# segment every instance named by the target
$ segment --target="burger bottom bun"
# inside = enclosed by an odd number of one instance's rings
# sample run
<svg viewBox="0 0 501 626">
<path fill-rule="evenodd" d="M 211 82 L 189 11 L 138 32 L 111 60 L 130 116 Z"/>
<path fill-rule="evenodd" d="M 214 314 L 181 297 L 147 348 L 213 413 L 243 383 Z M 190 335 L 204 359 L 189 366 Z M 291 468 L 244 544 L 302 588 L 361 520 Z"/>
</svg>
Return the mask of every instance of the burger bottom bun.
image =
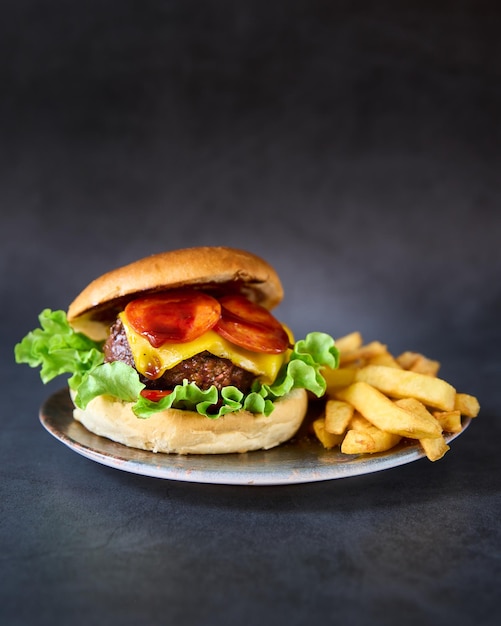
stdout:
<svg viewBox="0 0 501 626">
<path fill-rule="evenodd" d="M 228 414 L 213 420 L 192 411 L 173 409 L 162 411 L 146 419 L 137 418 L 132 411 L 132 404 L 119 401 L 108 396 L 99 396 L 92 400 L 84 410 L 74 407 L 74 418 L 84 425 L 89 431 L 130 447 L 156 452 L 184 454 L 209 454 L 236 453 L 262 449 L 270 449 L 290 439 L 298 430 L 306 414 L 308 401 L 306 390 L 296 389 L 275 404 L 275 408 L 269 416 L 256 415 L 244 410 Z"/>
</svg>

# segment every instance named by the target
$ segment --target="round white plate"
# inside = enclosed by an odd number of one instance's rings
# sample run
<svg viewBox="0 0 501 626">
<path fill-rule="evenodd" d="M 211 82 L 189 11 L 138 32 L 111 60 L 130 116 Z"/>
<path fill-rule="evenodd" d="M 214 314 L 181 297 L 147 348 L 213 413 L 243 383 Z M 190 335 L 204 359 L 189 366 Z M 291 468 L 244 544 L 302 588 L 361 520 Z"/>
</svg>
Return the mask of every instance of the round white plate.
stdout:
<svg viewBox="0 0 501 626">
<path fill-rule="evenodd" d="M 343 478 L 376 472 L 412 462 L 425 457 L 418 443 L 405 443 L 387 452 L 373 455 L 343 455 L 338 449 L 326 450 L 317 442 L 307 437 L 299 438 L 268 451 L 257 451 L 240 454 L 194 455 L 186 456 L 147 452 L 127 447 L 91 433 L 72 417 L 73 406 L 67 390 L 63 389 L 49 397 L 40 410 L 40 421 L 47 431 L 74 451 L 92 460 L 107 466 L 136 474 L 165 479 L 202 483 L 242 485 L 272 485 L 304 483 Z M 461 432 L 445 437 L 449 443 L 468 428 L 470 420 L 466 418 Z"/>
</svg>

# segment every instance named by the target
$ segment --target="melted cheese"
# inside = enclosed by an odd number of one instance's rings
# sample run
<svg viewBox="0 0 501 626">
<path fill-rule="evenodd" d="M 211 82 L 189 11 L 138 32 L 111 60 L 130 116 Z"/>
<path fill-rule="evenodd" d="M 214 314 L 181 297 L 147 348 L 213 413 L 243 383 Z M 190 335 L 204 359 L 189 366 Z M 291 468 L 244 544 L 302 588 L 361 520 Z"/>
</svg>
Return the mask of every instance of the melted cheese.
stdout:
<svg viewBox="0 0 501 626">
<path fill-rule="evenodd" d="M 152 347 L 148 340 L 137 332 L 128 324 L 126 317 L 123 313 L 120 315 L 132 353 L 137 370 L 141 373 L 151 377 L 151 373 L 155 371 L 155 378 L 160 376 L 167 370 L 203 351 L 207 351 L 218 357 L 229 359 L 236 365 L 255 374 L 263 383 L 272 383 L 275 379 L 280 368 L 288 356 L 289 350 L 277 355 L 252 352 L 229 342 L 215 332 L 210 330 L 191 342 L 171 344 L 167 343 L 158 348 Z M 294 341 L 290 330 L 284 327 L 292 341 Z"/>
</svg>

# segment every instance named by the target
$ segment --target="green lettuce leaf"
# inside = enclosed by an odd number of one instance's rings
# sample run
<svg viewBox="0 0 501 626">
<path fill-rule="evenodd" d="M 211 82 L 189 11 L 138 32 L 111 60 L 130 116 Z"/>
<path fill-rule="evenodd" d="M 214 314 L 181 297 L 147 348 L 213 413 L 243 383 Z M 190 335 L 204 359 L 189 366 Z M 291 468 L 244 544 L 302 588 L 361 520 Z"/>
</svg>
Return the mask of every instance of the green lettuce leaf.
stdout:
<svg viewBox="0 0 501 626">
<path fill-rule="evenodd" d="M 85 409 L 89 402 L 97 396 L 108 395 L 126 402 L 135 402 L 145 386 L 140 380 L 137 371 L 129 365 L 119 361 L 101 364 L 90 371 L 83 377 L 77 389 L 77 393 L 75 397 L 75 403 L 78 408 Z"/>
<path fill-rule="evenodd" d="M 339 366 L 339 351 L 335 345 L 334 339 L 329 334 L 318 332 L 312 332 L 307 335 L 305 339 L 296 342 L 287 364 L 283 367 L 276 380 L 272 385 L 264 385 L 268 396 L 274 399 L 280 398 L 296 388 L 304 388 L 320 398 L 326 391 L 326 382 L 320 371 L 321 367 L 327 366 L 333 369 Z"/>
<path fill-rule="evenodd" d="M 157 412 L 170 408 L 174 408 L 195 411 L 212 418 L 218 417 L 235 409 L 233 407 L 239 405 L 240 398 L 244 395 L 237 388 L 233 387 L 228 387 L 224 389 L 222 393 L 228 394 L 228 404 L 225 403 L 217 412 L 215 408 L 219 401 L 219 396 L 217 388 L 213 386 L 206 390 L 202 390 L 194 383 L 189 383 L 186 379 L 182 385 L 177 385 L 170 394 L 157 401 L 152 401 L 141 396 L 137 400 L 133 407 L 133 411 L 139 418 L 147 418 Z M 236 399 L 232 397 L 231 390 L 234 390 Z"/>
<path fill-rule="evenodd" d="M 182 385 L 176 386 L 171 393 L 158 401 L 152 401 L 140 396 L 133 408 L 133 412 L 140 418 L 147 418 L 158 412 L 169 408 L 186 409 L 194 411 L 209 418 L 214 419 L 226 414 L 244 409 L 254 413 L 269 415 L 273 410 L 274 406 L 272 401 L 264 398 L 261 394 L 254 392 L 245 395 L 237 388 L 233 386 L 228 386 L 222 389 L 220 394 L 214 385 L 207 390 L 202 390 L 194 383 L 189 383 L 185 380 Z"/>
<path fill-rule="evenodd" d="M 73 374 L 68 381 L 71 388 L 77 388 L 87 373 L 103 362 L 102 343 L 96 342 L 85 335 L 74 331 L 68 322 L 64 311 L 52 311 L 46 308 L 39 316 L 40 327 L 30 332 L 14 348 L 15 359 L 17 363 L 25 363 L 32 367 L 41 367 L 40 374 L 42 381 L 46 383 L 62 374 Z"/>
<path fill-rule="evenodd" d="M 145 419 L 158 412 L 170 408 L 186 409 L 195 411 L 210 418 L 216 418 L 243 408 L 253 413 L 269 415 L 273 410 L 275 401 L 297 388 L 307 389 L 319 398 L 325 393 L 326 382 L 321 373 L 321 367 L 337 368 L 339 363 L 339 352 L 332 337 L 326 333 L 312 332 L 295 344 L 288 361 L 281 369 L 275 382 L 269 386 L 256 381 L 250 393 L 245 395 L 235 387 L 229 386 L 219 392 L 215 386 L 203 391 L 194 383 L 185 382 L 175 387 L 171 393 L 157 401 L 150 400 L 140 395 L 144 385 L 135 369 L 122 362 L 104 363 L 102 344 L 92 340 L 81 333 L 75 332 L 69 324 L 64 311 L 53 311 L 46 309 L 39 316 L 41 328 L 31 331 L 15 348 L 15 358 L 17 363 L 26 363 L 32 367 L 41 366 L 41 379 L 45 383 L 59 375 L 67 373 L 72 375 L 68 382 L 75 393 L 75 404 L 83 410 L 94 397 L 108 395 L 123 401 L 133 403 L 133 411 L 140 418 Z"/>
</svg>

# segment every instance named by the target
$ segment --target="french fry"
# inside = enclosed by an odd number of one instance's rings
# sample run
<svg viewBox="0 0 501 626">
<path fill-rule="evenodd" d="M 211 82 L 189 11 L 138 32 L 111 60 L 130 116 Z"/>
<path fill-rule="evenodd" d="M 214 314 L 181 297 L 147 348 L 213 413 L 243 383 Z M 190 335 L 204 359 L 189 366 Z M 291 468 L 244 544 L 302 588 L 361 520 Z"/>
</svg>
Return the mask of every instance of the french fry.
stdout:
<svg viewBox="0 0 501 626">
<path fill-rule="evenodd" d="M 355 414 L 350 422 L 349 428 L 341 444 L 341 452 L 347 454 L 360 454 L 367 453 L 371 454 L 388 450 L 395 446 L 401 440 L 401 436 L 381 430 L 375 426 L 361 415 Z"/>
<path fill-rule="evenodd" d="M 419 439 L 420 444 L 429 460 L 432 461 L 440 460 L 450 448 L 441 433 L 440 437 L 428 438 L 424 437 Z M 406 398 L 395 401 L 395 404 L 412 414 L 420 416 L 427 419 L 433 417 L 422 403 L 414 398 Z"/>
<path fill-rule="evenodd" d="M 480 409 L 480 406 L 477 398 L 471 395 L 463 393 L 457 393 L 455 399 L 455 403 L 454 408 L 460 411 L 461 415 L 466 417 L 473 418 L 477 417 Z"/>
<path fill-rule="evenodd" d="M 427 457 L 430 461 L 436 461 L 442 458 L 445 454 L 450 448 L 442 435 L 441 437 L 437 438 L 423 438 L 419 440 L 419 442 L 425 453 Z"/>
<path fill-rule="evenodd" d="M 417 439 L 428 437 L 441 437 L 442 430 L 436 419 L 431 415 L 427 417 L 411 413 L 397 405 L 380 391 L 366 382 L 360 381 L 354 383 L 348 387 L 337 392 L 337 398 L 350 403 L 368 420 L 379 429 L 405 437 Z M 401 370 L 391 370 L 397 372 Z"/>
<path fill-rule="evenodd" d="M 428 358 L 422 354 L 411 351 L 406 351 L 396 357 L 397 363 L 404 369 L 432 376 L 437 376 L 440 366 L 440 362 Z"/>
<path fill-rule="evenodd" d="M 313 422 L 313 430 L 325 449 L 340 446 L 341 452 L 348 454 L 371 454 L 391 449 L 403 438 L 417 439 L 428 459 L 435 461 L 443 457 L 449 447 L 443 433 L 457 433 L 462 431 L 462 416 L 472 418 L 478 415 L 480 407 L 476 397 L 463 393 L 457 393 L 453 386 L 438 377 L 440 363 L 417 352 L 407 351 L 395 357 L 382 342 L 376 341 L 364 344 L 360 332 L 353 332 L 335 341 L 340 353 L 341 367 L 336 369 L 324 368 L 320 371 L 327 381 L 325 413 Z"/>
<path fill-rule="evenodd" d="M 376 365 L 384 365 L 389 367 L 393 367 L 398 369 L 402 369 L 400 365 L 397 361 L 389 352 L 385 352 L 372 357 L 367 360 L 367 364 Z"/>
<path fill-rule="evenodd" d="M 366 419 L 359 411 L 355 410 L 354 411 L 353 415 L 349 423 L 348 428 L 353 430 L 364 431 L 371 427 L 375 428 L 373 424 Z"/>
<path fill-rule="evenodd" d="M 408 397 L 395 400 L 395 404 L 400 407 L 412 413 L 416 413 L 420 414 L 424 416 L 428 419 L 433 416 L 420 401 L 413 397 Z"/>
<path fill-rule="evenodd" d="M 441 425 L 443 431 L 451 433 L 461 432 L 462 429 L 461 414 L 459 410 L 452 410 L 454 411 L 434 412 L 433 411 L 433 415 Z"/>
<path fill-rule="evenodd" d="M 375 341 L 365 344 L 356 349 L 340 353 L 340 362 L 342 366 L 355 362 L 367 360 L 379 355 L 387 353 L 387 346 L 378 341 Z"/>
<path fill-rule="evenodd" d="M 360 332 L 356 331 L 336 339 L 335 344 L 341 353 L 346 352 L 352 351 L 359 348 L 363 342 L 362 337 Z"/>
<path fill-rule="evenodd" d="M 351 368 L 343 368 L 333 369 L 326 367 L 324 367 L 321 372 L 326 381 L 327 385 L 326 391 L 328 396 L 332 394 L 330 393 L 337 388 L 348 386 L 354 381 L 356 370 Z"/>
<path fill-rule="evenodd" d="M 423 355 L 419 355 L 416 360 L 408 370 L 411 371 L 435 377 L 437 375 L 440 368 L 440 362 L 428 358 Z"/>
<path fill-rule="evenodd" d="M 444 380 L 415 372 L 377 365 L 369 365 L 357 370 L 354 381 L 368 383 L 386 395 L 397 398 L 413 397 L 421 401 L 427 406 L 442 410 L 450 410 L 454 409 L 456 390 Z"/>
<path fill-rule="evenodd" d="M 419 353 L 411 351 L 405 351 L 396 357 L 396 360 L 403 369 L 410 369 L 416 361 L 420 355 Z"/>
<path fill-rule="evenodd" d="M 331 449 L 337 446 L 341 443 L 343 439 L 343 435 L 338 435 L 330 433 L 325 429 L 325 420 L 322 416 L 313 421 L 312 425 L 315 434 L 323 446 L 327 449 Z"/>
<path fill-rule="evenodd" d="M 340 400 L 330 399 L 326 401 L 325 410 L 325 429 L 330 433 L 340 435 L 344 433 L 354 413 L 354 406 Z"/>
</svg>

